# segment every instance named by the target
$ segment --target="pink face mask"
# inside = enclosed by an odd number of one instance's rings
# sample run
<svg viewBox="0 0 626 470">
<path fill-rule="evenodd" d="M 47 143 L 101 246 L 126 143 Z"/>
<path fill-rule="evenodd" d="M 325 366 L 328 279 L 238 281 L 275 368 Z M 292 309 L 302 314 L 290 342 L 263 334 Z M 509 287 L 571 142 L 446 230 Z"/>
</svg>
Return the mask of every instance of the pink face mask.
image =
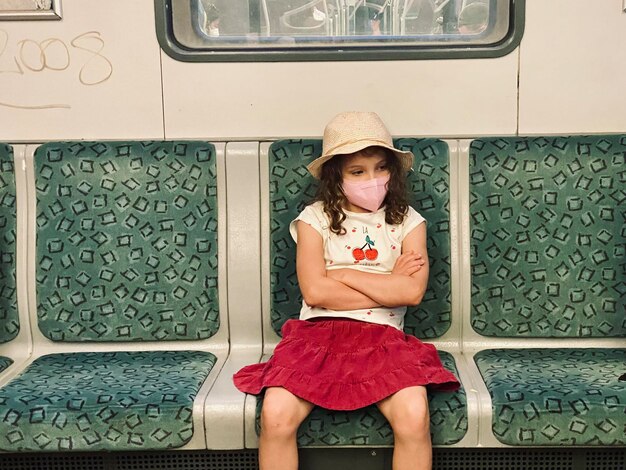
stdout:
<svg viewBox="0 0 626 470">
<path fill-rule="evenodd" d="M 342 186 L 343 191 L 349 201 L 355 205 L 373 212 L 378 210 L 383 202 L 387 193 L 387 184 L 391 176 L 386 176 L 372 179 L 365 181 L 348 181 L 344 180 Z"/>
</svg>

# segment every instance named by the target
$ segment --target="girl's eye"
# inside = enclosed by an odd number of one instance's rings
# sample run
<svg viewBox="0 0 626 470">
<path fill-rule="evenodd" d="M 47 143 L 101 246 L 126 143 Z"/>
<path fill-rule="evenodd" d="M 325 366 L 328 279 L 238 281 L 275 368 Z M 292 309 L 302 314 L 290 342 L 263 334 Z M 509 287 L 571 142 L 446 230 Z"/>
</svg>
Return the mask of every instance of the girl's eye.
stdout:
<svg viewBox="0 0 626 470">
<path fill-rule="evenodd" d="M 357 176 L 362 174 L 364 172 L 361 170 L 354 170 L 356 171 L 352 171 L 351 173 L 353 176 Z"/>
</svg>

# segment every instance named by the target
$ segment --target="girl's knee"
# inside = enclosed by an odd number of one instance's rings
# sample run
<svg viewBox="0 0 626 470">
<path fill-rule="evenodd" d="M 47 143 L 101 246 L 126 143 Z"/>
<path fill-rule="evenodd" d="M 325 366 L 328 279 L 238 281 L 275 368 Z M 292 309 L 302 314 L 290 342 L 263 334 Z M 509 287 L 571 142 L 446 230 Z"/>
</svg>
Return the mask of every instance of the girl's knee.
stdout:
<svg viewBox="0 0 626 470">
<path fill-rule="evenodd" d="M 414 441 L 421 441 L 430 437 L 430 419 L 427 399 L 425 393 L 423 398 L 421 397 L 398 404 L 390 421 L 396 438 Z"/>
<path fill-rule="evenodd" d="M 296 434 L 297 430 L 303 419 L 301 410 L 298 409 L 297 403 L 289 402 L 267 396 L 263 403 L 261 414 L 261 431 L 265 436 L 270 437 L 284 438 L 291 437 Z"/>
</svg>

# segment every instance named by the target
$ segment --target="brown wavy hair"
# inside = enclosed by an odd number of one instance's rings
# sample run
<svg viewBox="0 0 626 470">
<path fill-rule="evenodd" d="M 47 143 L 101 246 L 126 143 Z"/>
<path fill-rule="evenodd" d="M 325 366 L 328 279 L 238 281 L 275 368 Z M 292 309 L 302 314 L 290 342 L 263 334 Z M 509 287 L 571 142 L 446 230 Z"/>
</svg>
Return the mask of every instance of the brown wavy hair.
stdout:
<svg viewBox="0 0 626 470">
<path fill-rule="evenodd" d="M 341 225 L 347 217 L 343 209 L 347 205 L 348 201 L 342 190 L 342 168 L 346 155 L 336 155 L 322 165 L 320 176 L 320 182 L 315 200 L 323 203 L 324 211 L 330 219 L 330 231 L 338 235 L 343 235 L 347 230 Z M 385 219 L 388 224 L 396 225 L 402 223 L 408 211 L 409 206 L 406 185 L 406 175 L 397 156 L 391 150 L 377 146 L 370 146 L 352 155 L 361 154 L 369 156 L 382 151 L 386 157 L 386 165 L 390 173 L 390 179 L 387 185 L 388 191 L 383 203 L 385 207 Z"/>
</svg>

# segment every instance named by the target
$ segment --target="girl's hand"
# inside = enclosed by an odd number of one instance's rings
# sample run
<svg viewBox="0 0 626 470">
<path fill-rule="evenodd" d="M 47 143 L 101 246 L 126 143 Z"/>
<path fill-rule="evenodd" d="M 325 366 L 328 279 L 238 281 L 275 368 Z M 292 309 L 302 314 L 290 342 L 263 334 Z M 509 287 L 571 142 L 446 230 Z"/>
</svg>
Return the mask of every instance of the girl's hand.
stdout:
<svg viewBox="0 0 626 470">
<path fill-rule="evenodd" d="M 412 250 L 407 252 L 400 255 L 397 260 L 392 270 L 392 274 L 402 275 L 409 276 L 417 272 L 423 267 L 425 263 L 421 254 L 413 252 Z"/>
</svg>

